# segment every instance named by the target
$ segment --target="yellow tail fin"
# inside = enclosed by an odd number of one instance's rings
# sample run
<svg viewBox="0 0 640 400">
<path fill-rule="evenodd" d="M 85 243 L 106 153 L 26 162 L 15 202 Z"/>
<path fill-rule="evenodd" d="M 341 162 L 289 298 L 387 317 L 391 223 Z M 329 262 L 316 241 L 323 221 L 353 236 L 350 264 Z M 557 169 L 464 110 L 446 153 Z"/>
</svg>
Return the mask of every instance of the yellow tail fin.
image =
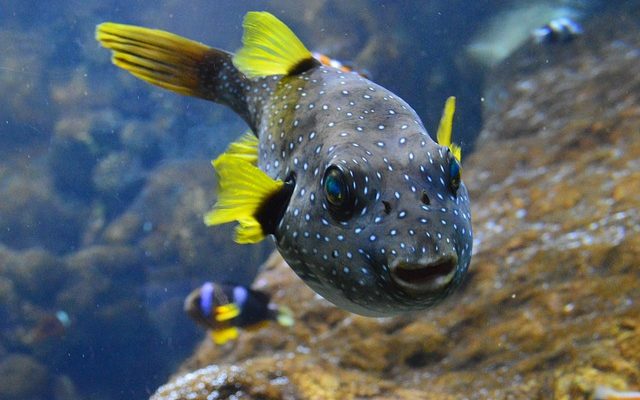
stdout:
<svg viewBox="0 0 640 400">
<path fill-rule="evenodd" d="M 235 55 L 233 59 L 234 65 L 249 78 L 273 75 L 286 75 L 299 68 L 299 66 L 309 62 L 309 68 L 318 64 L 311 53 L 285 24 L 268 12 L 250 12 L 245 15 L 244 23 L 243 46 Z"/>
<path fill-rule="evenodd" d="M 440 122 L 437 133 L 437 140 L 439 145 L 448 147 L 456 159 L 461 163 L 461 147 L 452 142 L 452 129 L 453 117 L 455 110 L 455 96 L 450 96 L 446 101 L 444 110 Z"/>
<path fill-rule="evenodd" d="M 212 49 L 203 44 L 165 31 L 130 25 L 108 22 L 97 25 L 96 38 L 102 46 L 112 50 L 112 62 L 119 67 L 148 82 L 185 95 L 200 96 L 198 92 L 199 83 L 198 70 L 206 55 Z"/>
<path fill-rule="evenodd" d="M 264 239 L 265 233 L 256 218 L 256 214 L 263 203 L 283 188 L 285 182 L 274 180 L 254 165 L 232 154 L 224 153 L 212 162 L 219 176 L 219 183 L 218 200 L 213 209 L 205 215 L 205 223 L 210 226 L 236 221 L 240 223 L 236 230 L 235 242 L 240 243 L 256 243 Z"/>
<path fill-rule="evenodd" d="M 165 31 L 129 25 L 107 22 L 96 26 L 96 38 L 103 47 L 112 50 L 112 63 L 137 77 L 150 83 L 178 93 L 210 100 L 229 106 L 245 120 L 250 126 L 254 126 L 253 116 L 248 108 L 245 96 L 245 91 L 250 82 L 233 64 L 231 54 L 223 50 L 212 48 L 200 43 Z"/>
</svg>

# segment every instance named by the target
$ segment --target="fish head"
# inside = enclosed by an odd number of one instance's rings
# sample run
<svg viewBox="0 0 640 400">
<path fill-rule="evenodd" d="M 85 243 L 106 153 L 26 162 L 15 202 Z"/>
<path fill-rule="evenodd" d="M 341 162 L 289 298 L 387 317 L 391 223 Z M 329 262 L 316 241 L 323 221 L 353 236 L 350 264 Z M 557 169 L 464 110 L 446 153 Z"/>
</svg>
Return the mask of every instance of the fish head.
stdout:
<svg viewBox="0 0 640 400">
<path fill-rule="evenodd" d="M 401 117 L 372 122 L 360 135 L 357 129 L 350 129 L 348 135 L 333 135 L 332 144 L 306 157 L 304 171 L 298 167 L 295 189 L 276 236 L 279 249 L 292 268 L 317 292 L 340 307 L 366 316 L 388 316 L 425 309 L 445 297 L 462 281 L 471 259 L 472 235 L 468 193 L 460 177 L 460 165 L 449 149 L 434 143 L 411 109 Z"/>
</svg>

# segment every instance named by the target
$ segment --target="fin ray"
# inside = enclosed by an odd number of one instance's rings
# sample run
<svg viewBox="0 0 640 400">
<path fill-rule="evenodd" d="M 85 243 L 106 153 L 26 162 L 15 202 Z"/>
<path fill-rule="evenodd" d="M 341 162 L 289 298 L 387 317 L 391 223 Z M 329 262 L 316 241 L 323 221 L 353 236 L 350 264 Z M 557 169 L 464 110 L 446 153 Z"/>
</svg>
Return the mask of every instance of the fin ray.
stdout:
<svg viewBox="0 0 640 400">
<path fill-rule="evenodd" d="M 258 139 L 251 131 L 247 131 L 237 140 L 231 143 L 227 149 L 226 154 L 239 158 L 253 165 L 257 165 L 258 157 L 258 147 L 259 143 Z"/>
<path fill-rule="evenodd" d="M 124 69 L 141 79 L 153 84 L 182 94 L 203 97 L 199 91 L 199 80 L 198 73 L 200 65 L 211 48 L 203 44 L 165 31 L 130 25 L 108 22 L 97 25 L 96 38 L 103 47 L 112 50 L 112 62 L 119 67 Z"/>
<path fill-rule="evenodd" d="M 286 75 L 290 73 L 303 61 L 313 59 L 312 54 L 297 37 L 284 23 L 268 12 L 248 12 L 245 17 L 243 24 L 244 29 L 243 40 L 243 47 L 237 52 L 233 58 L 234 65 L 247 76 L 251 78 L 273 75 Z"/>
<path fill-rule="evenodd" d="M 212 162 L 219 176 L 219 185 L 218 200 L 211 211 L 205 215 L 205 223 L 210 226 L 236 221 L 240 223 L 236 230 L 235 242 L 240 243 L 256 243 L 262 240 L 266 235 L 256 217 L 256 213 L 265 201 L 283 188 L 284 184 L 281 180 L 274 180 L 254 165 L 232 154 L 224 153 Z"/>
<path fill-rule="evenodd" d="M 199 42 L 160 30 L 124 24 L 106 22 L 96 27 L 96 38 L 102 46 L 112 51 L 112 63 L 129 72 L 136 77 L 154 85 L 185 95 L 197 97 L 227 105 L 242 117 L 250 126 L 255 127 L 254 116 L 250 114 L 245 94 L 249 81 L 232 63 L 232 55 L 225 51 L 213 48 Z"/>
<path fill-rule="evenodd" d="M 460 146 L 452 142 L 452 126 L 455 109 L 455 102 L 456 98 L 454 96 L 450 96 L 446 101 L 442 116 L 439 125 L 437 133 L 437 140 L 439 145 L 448 147 L 456 159 L 461 163 L 461 150 Z"/>
</svg>

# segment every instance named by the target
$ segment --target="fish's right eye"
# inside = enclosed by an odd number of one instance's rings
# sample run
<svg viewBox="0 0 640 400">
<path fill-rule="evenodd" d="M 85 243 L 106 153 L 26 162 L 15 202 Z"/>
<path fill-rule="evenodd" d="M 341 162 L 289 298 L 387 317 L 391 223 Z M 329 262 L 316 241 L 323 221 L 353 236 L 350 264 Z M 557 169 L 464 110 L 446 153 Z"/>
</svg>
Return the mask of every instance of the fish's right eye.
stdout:
<svg viewBox="0 0 640 400">
<path fill-rule="evenodd" d="M 323 184 L 327 206 L 333 217 L 339 221 L 345 221 L 352 215 L 354 202 L 346 174 L 338 166 L 331 166 L 326 169 L 323 179 Z"/>
</svg>

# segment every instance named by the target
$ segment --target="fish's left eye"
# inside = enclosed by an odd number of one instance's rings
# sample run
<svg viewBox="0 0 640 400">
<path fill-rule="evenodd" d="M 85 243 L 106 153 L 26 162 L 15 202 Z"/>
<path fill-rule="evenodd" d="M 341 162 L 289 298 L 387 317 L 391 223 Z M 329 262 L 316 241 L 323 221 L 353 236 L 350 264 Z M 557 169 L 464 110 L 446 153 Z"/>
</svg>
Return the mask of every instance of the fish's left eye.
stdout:
<svg viewBox="0 0 640 400">
<path fill-rule="evenodd" d="M 343 221 L 349 218 L 353 211 L 353 199 L 350 191 L 346 174 L 344 174 L 342 170 L 336 166 L 330 166 L 326 171 L 323 180 L 323 184 L 328 207 L 333 216 L 338 220 Z"/>
<path fill-rule="evenodd" d="M 452 156 L 450 160 L 449 167 L 449 182 L 450 188 L 455 196 L 461 184 L 461 177 L 460 166 L 457 160 Z"/>
</svg>

